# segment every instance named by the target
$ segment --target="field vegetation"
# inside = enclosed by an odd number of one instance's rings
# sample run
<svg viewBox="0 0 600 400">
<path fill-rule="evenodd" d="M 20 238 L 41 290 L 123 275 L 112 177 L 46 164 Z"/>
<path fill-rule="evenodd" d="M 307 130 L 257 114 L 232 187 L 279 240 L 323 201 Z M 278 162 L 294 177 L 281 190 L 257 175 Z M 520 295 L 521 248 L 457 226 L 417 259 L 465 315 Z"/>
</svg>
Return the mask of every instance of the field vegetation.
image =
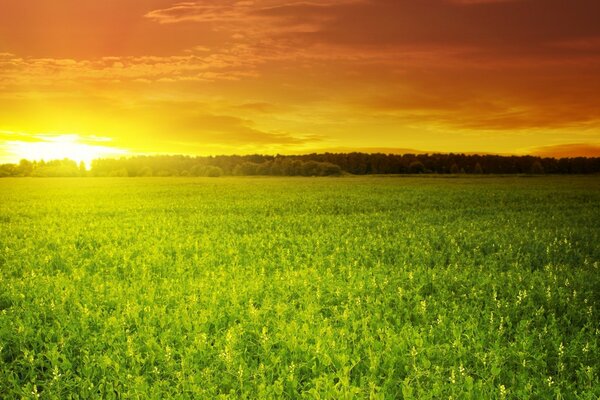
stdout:
<svg viewBox="0 0 600 400">
<path fill-rule="evenodd" d="M 204 178 L 0 179 L 0 398 L 208 399 L 212 398 L 419 399 L 596 399 L 600 397 L 600 180 L 596 177 L 478 177 Z"/>
</svg>

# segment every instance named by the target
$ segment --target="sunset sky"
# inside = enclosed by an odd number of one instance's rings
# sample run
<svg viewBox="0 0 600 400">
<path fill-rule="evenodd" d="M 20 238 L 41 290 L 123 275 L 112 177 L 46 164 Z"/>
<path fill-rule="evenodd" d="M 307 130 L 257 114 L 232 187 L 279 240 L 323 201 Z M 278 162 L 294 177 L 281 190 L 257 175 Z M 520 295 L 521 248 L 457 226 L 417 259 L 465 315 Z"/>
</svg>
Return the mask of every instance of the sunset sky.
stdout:
<svg viewBox="0 0 600 400">
<path fill-rule="evenodd" d="M 85 161 L 95 157 L 135 154 L 288 154 L 329 151 L 404 152 L 408 151 L 600 156 L 600 1 L 596 0 L 207 0 L 180 2 L 169 0 L 4 0 L 0 2 L 0 162 L 68 156 Z"/>
</svg>

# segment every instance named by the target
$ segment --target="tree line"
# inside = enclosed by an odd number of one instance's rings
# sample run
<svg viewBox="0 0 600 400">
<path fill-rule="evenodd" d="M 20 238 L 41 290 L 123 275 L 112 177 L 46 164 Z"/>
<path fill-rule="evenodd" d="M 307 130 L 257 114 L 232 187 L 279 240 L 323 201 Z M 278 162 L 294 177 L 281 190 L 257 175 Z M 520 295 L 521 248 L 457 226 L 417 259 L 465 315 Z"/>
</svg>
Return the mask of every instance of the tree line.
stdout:
<svg viewBox="0 0 600 400">
<path fill-rule="evenodd" d="M 542 174 L 591 174 L 600 173 L 600 158 L 575 157 L 571 158 L 544 158 L 533 156 L 510 156 L 454 154 L 371 154 L 354 152 L 356 153 L 329 153 L 292 156 L 247 155 L 243 156 L 232 155 L 195 157 L 178 155 L 170 156 L 139 156 L 124 158 L 95 159 L 88 170 L 85 165 L 68 159 L 47 161 L 36 161 L 22 160 L 17 164 L 0 164 L 0 177 L 17 177 L 21 176 L 46 177 L 78 177 L 82 176 L 103 177 L 115 176 L 128 177 L 161 176 L 205 176 L 209 177 L 265 175 L 282 176 L 332 176 L 344 174 L 366 175 L 371 174 Z"/>
</svg>

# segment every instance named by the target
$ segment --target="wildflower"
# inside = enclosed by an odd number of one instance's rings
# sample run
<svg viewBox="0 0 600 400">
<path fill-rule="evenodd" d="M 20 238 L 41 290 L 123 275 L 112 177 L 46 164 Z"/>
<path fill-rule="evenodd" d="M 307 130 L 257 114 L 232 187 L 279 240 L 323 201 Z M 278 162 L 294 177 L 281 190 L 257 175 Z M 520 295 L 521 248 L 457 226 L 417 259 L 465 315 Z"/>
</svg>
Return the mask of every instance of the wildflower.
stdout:
<svg viewBox="0 0 600 400">
<path fill-rule="evenodd" d="M 418 352 L 414 346 L 413 346 L 411 350 L 410 354 L 413 358 L 417 356 Z"/>
<path fill-rule="evenodd" d="M 500 396 L 501 398 L 505 398 L 507 393 L 507 391 L 504 385 L 500 385 L 499 388 L 500 392 Z"/>
<path fill-rule="evenodd" d="M 564 355 L 564 346 L 562 342 L 561 342 L 559 346 L 558 354 L 561 359 Z"/>
<path fill-rule="evenodd" d="M 63 375 L 59 373 L 59 371 L 58 366 L 54 366 L 53 369 L 53 380 L 57 380 Z"/>
<path fill-rule="evenodd" d="M 269 338 L 268 333 L 268 329 L 267 327 L 263 327 L 262 329 L 261 336 L 261 340 L 263 344 L 266 344 L 268 342 Z"/>
</svg>

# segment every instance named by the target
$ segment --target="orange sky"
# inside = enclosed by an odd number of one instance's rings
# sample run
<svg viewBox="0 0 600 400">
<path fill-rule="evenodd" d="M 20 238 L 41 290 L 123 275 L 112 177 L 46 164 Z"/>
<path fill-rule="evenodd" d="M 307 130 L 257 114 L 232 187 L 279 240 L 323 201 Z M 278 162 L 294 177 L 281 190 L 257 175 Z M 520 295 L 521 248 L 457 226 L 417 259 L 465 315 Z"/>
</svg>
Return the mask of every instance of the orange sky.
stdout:
<svg viewBox="0 0 600 400">
<path fill-rule="evenodd" d="M 421 151 L 600 156 L 600 0 L 587 0 L 207 0 L 178 2 L 170 0 L 30 0 L 0 2 L 0 162 L 11 162 L 23 157 L 35 158 L 86 153 L 89 157 L 143 153 L 216 154 L 370 150 L 397 152 L 410 149 Z"/>
</svg>

